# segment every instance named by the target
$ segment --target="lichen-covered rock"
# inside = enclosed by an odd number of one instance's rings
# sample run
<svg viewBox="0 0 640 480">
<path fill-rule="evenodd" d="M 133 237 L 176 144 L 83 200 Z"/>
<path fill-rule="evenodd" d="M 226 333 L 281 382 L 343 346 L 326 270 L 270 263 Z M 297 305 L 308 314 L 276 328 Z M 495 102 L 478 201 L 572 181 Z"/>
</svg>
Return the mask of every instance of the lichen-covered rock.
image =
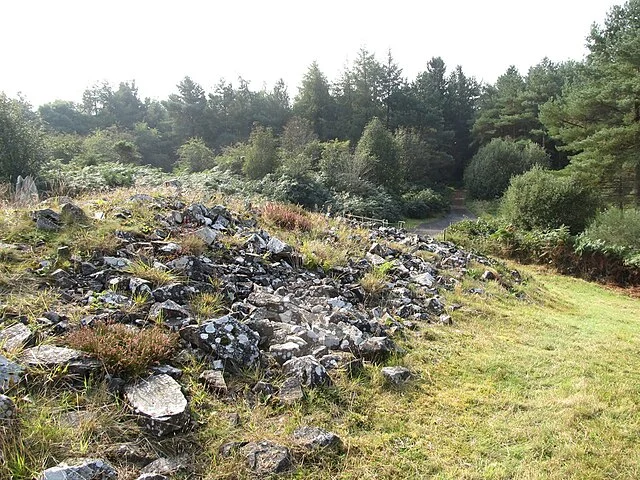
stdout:
<svg viewBox="0 0 640 480">
<path fill-rule="evenodd" d="M 117 471 L 107 462 L 100 459 L 74 459 L 72 460 L 67 460 L 54 467 L 48 469 L 44 471 L 38 476 L 38 480 L 117 480 Z"/>
<path fill-rule="evenodd" d="M 101 367 L 101 362 L 81 351 L 68 348 L 49 345 L 40 345 L 26 350 L 19 356 L 19 363 L 28 368 L 36 368 L 48 370 L 54 370 L 59 369 L 67 375 L 86 375 Z"/>
<path fill-rule="evenodd" d="M 182 392 L 179 384 L 170 376 L 163 374 L 152 376 L 125 387 L 126 400 L 140 417 L 141 423 L 152 433 L 157 436 L 163 436 L 182 429 L 188 424 L 189 417 L 187 406 L 187 401 Z"/>
<path fill-rule="evenodd" d="M 0 393 L 0 425 L 7 424 L 13 421 L 16 417 L 16 408 L 14 403 L 11 398 Z"/>
<path fill-rule="evenodd" d="M 5 328 L 0 331 L 0 348 L 8 352 L 15 351 L 27 346 L 33 339 L 34 335 L 30 328 L 21 323 L 17 323 L 9 327 Z"/>
<path fill-rule="evenodd" d="M 287 405 L 292 404 L 303 399 L 304 395 L 301 382 L 298 377 L 293 376 L 288 378 L 284 381 L 282 385 L 279 389 L 278 396 L 279 401 L 283 404 Z"/>
<path fill-rule="evenodd" d="M 286 374 L 298 378 L 301 384 L 308 387 L 314 387 L 322 385 L 331 385 L 332 382 L 325 368 L 315 357 L 310 355 L 292 359 L 284 363 L 283 369 Z"/>
<path fill-rule="evenodd" d="M 293 438 L 296 443 L 305 449 L 328 448 L 333 448 L 340 449 L 342 444 L 341 439 L 334 433 L 318 427 L 310 426 L 305 426 L 297 429 L 293 432 Z"/>
<path fill-rule="evenodd" d="M 149 316 L 152 320 L 159 320 L 161 319 L 164 324 L 171 327 L 176 327 L 180 326 L 189 320 L 190 316 L 188 311 L 183 307 L 172 300 L 166 300 L 163 302 L 153 304 L 150 309 Z"/>
<path fill-rule="evenodd" d="M 188 335 L 190 341 L 233 368 L 252 367 L 258 363 L 260 352 L 258 346 L 260 337 L 257 333 L 231 316 L 225 316 L 217 319 L 208 321 L 199 326 L 192 335 Z"/>
<path fill-rule="evenodd" d="M 23 372 L 23 368 L 19 365 L 9 360 L 0 354 L 0 393 L 6 392 L 10 387 L 20 382 Z"/>
<path fill-rule="evenodd" d="M 140 473 L 143 474 L 149 474 L 172 475 L 185 468 L 183 460 L 178 458 L 167 458 L 163 457 L 155 460 L 150 463 L 143 468 Z"/>
<path fill-rule="evenodd" d="M 290 468 L 291 464 L 291 456 L 288 448 L 270 441 L 263 441 L 259 442 L 251 442 L 245 445 L 240 448 L 240 454 L 244 456 L 248 466 L 253 471 L 258 475 L 265 476 L 283 472 Z"/>
</svg>

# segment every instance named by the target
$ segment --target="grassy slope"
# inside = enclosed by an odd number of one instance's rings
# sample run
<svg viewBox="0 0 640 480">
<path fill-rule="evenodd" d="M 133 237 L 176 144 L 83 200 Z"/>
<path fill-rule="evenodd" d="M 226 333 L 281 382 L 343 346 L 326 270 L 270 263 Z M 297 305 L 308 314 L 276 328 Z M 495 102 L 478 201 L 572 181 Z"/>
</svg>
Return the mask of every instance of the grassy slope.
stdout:
<svg viewBox="0 0 640 480">
<path fill-rule="evenodd" d="M 0 443 L 5 460 L 0 463 L 0 478 L 27 478 L 69 456 L 106 456 L 115 460 L 123 479 L 136 478 L 136 471 L 116 462 L 112 446 L 118 442 L 135 442 L 155 455 L 187 454 L 195 478 L 248 478 L 240 458 L 222 459 L 215 453 L 222 442 L 269 438 L 292 446 L 288 435 L 299 425 L 314 424 L 336 431 L 345 441 L 346 455 L 319 455 L 297 460 L 295 470 L 284 478 L 334 479 L 431 478 L 634 478 L 640 477 L 639 403 L 640 377 L 640 302 L 596 285 L 535 270 L 525 270 L 532 276 L 525 289 L 531 301 L 518 300 L 493 282 L 483 284 L 468 277 L 448 301 L 464 304 L 454 315 L 455 326 L 424 326 L 403 341 L 407 354 L 389 362 L 409 366 L 417 375 L 406 388 L 399 390 L 384 387 L 377 365 L 368 365 L 357 378 L 338 377 L 334 388 L 310 390 L 302 403 L 284 408 L 266 399 L 249 402 L 242 395 L 262 374 L 248 371 L 246 378 L 229 379 L 233 390 L 240 392 L 235 402 L 224 401 L 208 393 L 196 379 L 206 364 L 187 365 L 182 381 L 199 428 L 160 442 L 145 436 L 121 402 L 107 393 L 102 382 L 89 383 L 73 392 L 45 379 L 29 391 L 23 386 L 9 393 L 17 401 L 22 422 L 19 436 L 0 431 Z M 36 318 L 53 300 L 51 292 L 28 293 L 29 285 L 12 266 L 35 263 L 29 258 L 2 258 L 1 281 L 4 309 Z M 109 224 L 85 237 L 76 232 L 67 240 L 79 251 L 109 246 Z M 311 240 L 299 247 L 304 251 L 318 249 L 320 261 L 327 253 Z M 479 284 L 489 292 L 484 296 L 465 294 L 465 289 Z M 239 412 L 242 424 L 230 425 L 224 413 Z M 27 223 L 20 237 L 32 235 L 32 227 Z M 83 413 L 79 418 L 68 418 L 76 411 Z M 293 242 L 283 231 L 280 238 Z M 27 241 L 7 237 L 4 241 Z M 47 247 L 54 253 L 57 243 Z"/>
<path fill-rule="evenodd" d="M 425 478 L 576 478 L 637 478 L 640 474 L 640 397 L 640 359 L 637 354 L 640 343 L 640 305 L 637 301 L 582 281 L 538 272 L 534 278 L 543 287 L 535 294 L 537 301 L 528 305 L 514 298 L 472 299 L 464 295 L 467 307 L 457 312 L 457 327 L 437 327 L 403 360 L 421 373 L 422 382 L 402 394 L 384 392 L 379 399 L 372 396 L 370 415 L 374 428 L 353 442 L 365 446 L 360 455 L 347 461 L 344 478 Z"/>
</svg>

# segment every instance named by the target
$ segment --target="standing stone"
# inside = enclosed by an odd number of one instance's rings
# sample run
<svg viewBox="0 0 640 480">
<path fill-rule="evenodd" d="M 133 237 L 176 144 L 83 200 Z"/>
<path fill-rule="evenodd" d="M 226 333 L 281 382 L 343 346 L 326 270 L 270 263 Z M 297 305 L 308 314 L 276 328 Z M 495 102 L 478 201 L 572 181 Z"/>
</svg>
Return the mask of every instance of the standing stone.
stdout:
<svg viewBox="0 0 640 480">
<path fill-rule="evenodd" d="M 189 417 L 187 409 L 187 401 L 182 392 L 179 384 L 170 376 L 163 374 L 149 377 L 126 387 L 125 392 L 127 400 L 136 413 L 140 415 L 141 421 L 150 432 L 159 437 L 182 429 L 188 423 Z"/>
<path fill-rule="evenodd" d="M 0 393 L 6 392 L 10 387 L 20 382 L 23 372 L 23 368 L 17 364 L 0 355 Z"/>
<path fill-rule="evenodd" d="M 291 456 L 289 450 L 285 447 L 269 441 L 263 441 L 259 442 L 251 442 L 240 448 L 240 453 L 245 457 L 248 467 L 258 475 L 263 476 L 267 476 L 285 471 L 291 466 Z"/>
<path fill-rule="evenodd" d="M 199 377 L 199 378 L 208 388 L 219 394 L 224 395 L 227 393 L 227 386 L 222 372 L 218 370 L 204 370 Z"/>
<path fill-rule="evenodd" d="M 20 206 L 23 206 L 39 202 L 38 189 L 32 177 L 28 176 L 24 178 L 19 175 L 16 182 L 15 203 Z"/>
<path fill-rule="evenodd" d="M 113 467 L 106 461 L 99 459 L 76 459 L 72 460 L 67 460 L 54 467 L 48 469 L 42 472 L 37 480 L 117 480 L 117 473 Z"/>
<path fill-rule="evenodd" d="M 30 343 L 33 339 L 33 332 L 25 325 L 21 323 L 17 323 L 0 331 L 0 348 L 9 352 L 21 349 Z"/>
</svg>

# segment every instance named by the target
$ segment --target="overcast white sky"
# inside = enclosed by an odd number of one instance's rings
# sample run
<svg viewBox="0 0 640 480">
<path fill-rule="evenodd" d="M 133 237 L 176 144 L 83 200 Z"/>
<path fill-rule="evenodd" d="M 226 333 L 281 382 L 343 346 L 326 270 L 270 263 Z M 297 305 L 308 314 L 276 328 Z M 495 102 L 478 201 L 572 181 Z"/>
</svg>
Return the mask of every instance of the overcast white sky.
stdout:
<svg viewBox="0 0 640 480">
<path fill-rule="evenodd" d="M 210 92 L 221 76 L 235 83 L 239 75 L 250 81 L 251 88 L 271 87 L 278 78 L 284 78 L 293 99 L 302 77 L 314 59 L 330 80 L 334 80 L 363 45 L 383 61 L 389 48 L 406 77 L 413 79 L 432 56 L 441 56 L 450 69 L 460 64 L 466 74 L 491 83 L 513 63 L 523 72 L 546 56 L 555 61 L 583 58 L 585 41 L 592 23 L 602 23 L 611 5 L 622 4 L 624 0 L 538 0 L 525 2 L 520 0 L 395 0 L 386 2 L 355 0 L 292 1 L 288 0 L 201 1 L 197 0 L 4 0 L 0 6 L 1 28 L 0 90 L 13 97 L 19 90 L 35 105 L 58 99 L 80 101 L 83 90 L 102 79 L 114 83 L 135 79 L 141 95 L 161 99 L 176 91 L 175 85 L 187 74 Z"/>
</svg>

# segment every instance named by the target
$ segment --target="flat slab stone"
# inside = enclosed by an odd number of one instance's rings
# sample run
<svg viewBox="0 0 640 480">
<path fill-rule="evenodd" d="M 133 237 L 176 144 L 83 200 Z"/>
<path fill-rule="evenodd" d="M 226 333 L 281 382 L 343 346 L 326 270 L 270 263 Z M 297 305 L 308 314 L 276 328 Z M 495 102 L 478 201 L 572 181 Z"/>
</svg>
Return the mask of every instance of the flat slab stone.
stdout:
<svg viewBox="0 0 640 480">
<path fill-rule="evenodd" d="M 8 352 L 15 351 L 23 348 L 29 344 L 33 339 L 34 335 L 30 328 L 21 323 L 17 323 L 0 331 L 0 348 Z"/>
<path fill-rule="evenodd" d="M 28 368 L 39 368 L 49 370 L 60 368 L 64 368 L 67 374 L 85 375 L 101 367 L 101 362 L 81 351 L 68 348 L 49 345 L 41 345 L 39 346 L 27 349 L 21 354 L 18 360 L 18 362 Z"/>
<path fill-rule="evenodd" d="M 23 368 L 19 365 L 9 360 L 0 354 L 0 393 L 6 392 L 10 387 L 20 382 L 23 372 Z"/>
<path fill-rule="evenodd" d="M 100 459 L 76 459 L 74 460 L 67 460 L 54 467 L 48 469 L 42 472 L 37 478 L 39 480 L 117 480 L 117 471 L 107 462 Z"/>
<path fill-rule="evenodd" d="M 145 427 L 156 436 L 162 436 L 180 430 L 188 423 L 189 415 L 187 408 L 187 401 L 182 392 L 180 385 L 169 375 L 163 374 L 152 376 L 125 387 L 125 395 L 128 402 L 140 418 Z"/>
</svg>

